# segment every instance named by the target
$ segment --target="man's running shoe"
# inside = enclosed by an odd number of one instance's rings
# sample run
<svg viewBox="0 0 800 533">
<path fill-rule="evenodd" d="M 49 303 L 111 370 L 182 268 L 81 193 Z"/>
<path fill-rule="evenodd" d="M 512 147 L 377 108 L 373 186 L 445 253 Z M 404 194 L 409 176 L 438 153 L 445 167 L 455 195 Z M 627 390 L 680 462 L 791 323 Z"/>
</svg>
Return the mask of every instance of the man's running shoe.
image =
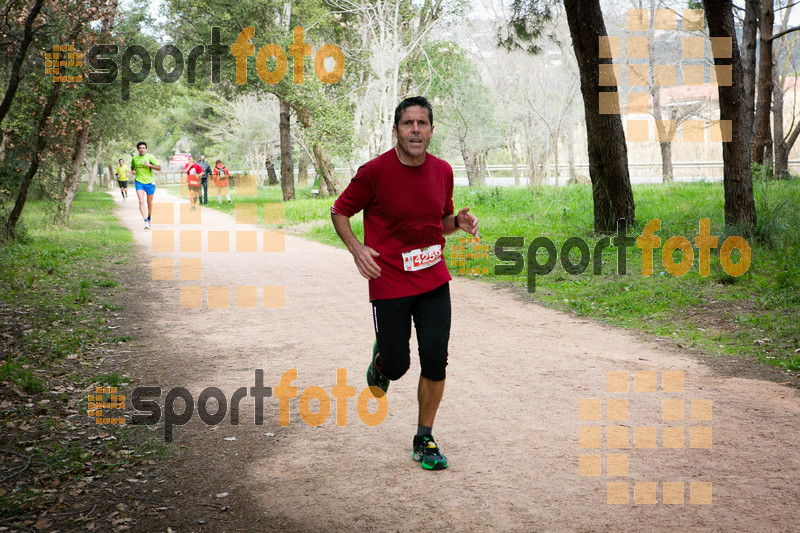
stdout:
<svg viewBox="0 0 800 533">
<path fill-rule="evenodd" d="M 378 354 L 377 341 L 374 342 L 373 349 L 372 360 L 367 370 L 366 379 L 368 386 L 372 387 L 373 386 L 377 387 L 386 393 L 390 384 L 390 380 L 384 377 L 376 367 L 375 364 Z"/>
<path fill-rule="evenodd" d="M 441 470 L 448 467 L 448 462 L 445 456 L 441 453 L 432 436 L 431 434 L 419 436 L 414 436 L 412 460 L 420 462 L 423 469 L 432 470 Z"/>
<path fill-rule="evenodd" d="M 149 220 L 145 220 L 144 227 L 145 230 L 150 230 L 151 228 L 151 224 Z"/>
</svg>

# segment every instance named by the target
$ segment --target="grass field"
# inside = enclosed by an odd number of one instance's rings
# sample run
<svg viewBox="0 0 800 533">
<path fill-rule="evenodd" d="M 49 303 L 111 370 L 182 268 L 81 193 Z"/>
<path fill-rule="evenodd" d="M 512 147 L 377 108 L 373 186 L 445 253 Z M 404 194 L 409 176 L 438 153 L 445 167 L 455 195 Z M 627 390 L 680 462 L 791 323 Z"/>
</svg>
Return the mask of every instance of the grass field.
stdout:
<svg viewBox="0 0 800 533">
<path fill-rule="evenodd" d="M 558 260 L 550 273 L 535 277 L 535 292 L 528 293 L 529 299 L 606 323 L 646 332 L 718 355 L 745 356 L 792 371 L 800 370 L 800 180 L 784 182 L 756 181 L 755 190 L 758 223 L 754 236 L 747 239 L 751 252 L 751 264 L 744 276 L 729 276 L 719 265 L 719 248 L 727 237 L 723 221 L 723 185 L 708 183 L 634 186 L 637 223 L 628 229 L 628 236 L 637 237 L 649 220 L 660 219 L 661 246 L 653 252 L 653 275 L 642 276 L 642 250 L 633 245 L 626 248 L 626 273 L 617 272 L 617 248 L 612 244 L 602 251 L 602 272 L 595 276 L 591 261 L 584 274 L 570 275 Z M 593 259 L 596 243 L 603 237 L 592 232 L 591 190 L 587 185 L 557 188 L 456 188 L 454 201 L 457 207 L 468 206 L 481 222 L 481 244 L 488 245 L 488 258 L 465 257 L 463 275 L 451 260 L 451 246 L 464 246 L 466 254 L 474 250 L 474 244 L 459 241 L 466 235 L 461 232 L 447 238 L 446 257 L 454 275 L 514 284 L 520 292 L 528 292 L 528 262 L 518 275 L 495 275 L 495 265 L 503 264 L 494 253 L 498 237 L 522 237 L 524 245 L 517 249 L 525 258 L 530 242 L 539 237 L 550 238 L 558 252 L 568 238 L 577 236 L 586 242 Z M 286 224 L 307 237 L 333 246 L 342 246 L 328 219 L 332 198 L 313 199 L 308 188 L 297 189 L 298 201 L 286 203 Z M 684 276 L 672 276 L 664 267 L 660 250 L 671 236 L 684 236 L 693 246 L 693 265 Z M 718 247 L 711 252 L 710 276 L 699 275 L 699 254 L 693 243 L 702 218 L 710 218 L 710 234 L 718 237 Z M 238 202 L 281 202 L 280 187 L 259 187 L 257 197 L 234 199 Z M 359 215 L 351 222 L 356 236 L 363 238 L 363 224 Z M 537 251 L 537 261 L 544 265 L 549 255 L 544 249 Z M 233 213 L 234 206 L 218 206 L 212 197 L 209 206 Z M 574 263 L 579 263 L 580 253 L 573 248 L 570 259 Z M 735 249 L 730 257 L 734 263 L 742 258 Z M 683 259 L 680 251 L 672 253 L 676 264 Z M 479 275 L 465 273 L 468 267 L 483 273 Z"/>
<path fill-rule="evenodd" d="M 148 431 L 119 431 L 119 426 L 97 426 L 87 415 L 87 392 L 100 385 L 122 386 L 131 380 L 104 360 L 109 348 L 119 348 L 132 337 L 117 333 L 121 318 L 116 314 L 124 274 L 130 271 L 133 254 L 133 238 L 112 214 L 114 202 L 106 193 L 86 193 L 84 186 L 75 198 L 69 223 L 65 226 L 53 226 L 51 203 L 30 200 L 25 206 L 19 240 L 0 245 L 0 370 L 0 454 L 4 475 L 0 485 L 0 518 L 13 521 L 12 530 L 22 522 L 33 524 L 33 518 L 54 507 L 56 496 L 71 506 L 96 491 L 98 507 L 114 506 L 100 485 L 88 483 L 100 475 L 106 484 L 112 471 L 123 477 L 126 470 L 165 453 L 165 447 Z M 76 512 L 55 519 L 68 530 L 84 530 L 86 524 Z"/>
</svg>

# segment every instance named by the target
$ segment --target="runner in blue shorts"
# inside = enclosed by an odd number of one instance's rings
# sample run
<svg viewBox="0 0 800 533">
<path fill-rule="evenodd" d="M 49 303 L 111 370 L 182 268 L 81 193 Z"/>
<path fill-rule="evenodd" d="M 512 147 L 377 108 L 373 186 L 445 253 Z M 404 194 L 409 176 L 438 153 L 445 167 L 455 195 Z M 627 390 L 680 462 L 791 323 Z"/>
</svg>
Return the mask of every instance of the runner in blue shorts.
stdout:
<svg viewBox="0 0 800 533">
<path fill-rule="evenodd" d="M 161 171 L 161 167 L 157 163 L 156 159 L 151 155 L 147 153 L 147 145 L 144 141 L 137 143 L 137 149 L 140 154 L 133 157 L 131 163 L 131 170 L 135 177 L 135 187 L 139 201 L 140 212 L 144 219 L 144 229 L 148 231 L 151 227 L 151 218 L 153 198 L 155 191 L 155 186 L 153 178 L 153 170 Z"/>
</svg>

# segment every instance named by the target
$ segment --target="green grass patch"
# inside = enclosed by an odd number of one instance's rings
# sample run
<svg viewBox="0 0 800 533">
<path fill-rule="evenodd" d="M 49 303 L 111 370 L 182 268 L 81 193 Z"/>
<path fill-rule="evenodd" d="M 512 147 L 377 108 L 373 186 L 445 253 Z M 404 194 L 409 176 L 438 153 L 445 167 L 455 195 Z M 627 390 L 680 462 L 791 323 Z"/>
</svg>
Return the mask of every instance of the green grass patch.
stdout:
<svg viewBox="0 0 800 533">
<path fill-rule="evenodd" d="M 42 358 L 56 361 L 65 356 L 84 350 L 97 341 L 101 332 L 99 324 L 93 319 L 98 306 L 108 305 L 109 290 L 119 285 L 106 271 L 116 261 L 129 256 L 132 244 L 132 235 L 120 225 L 112 213 L 113 201 L 107 194 L 80 192 L 75 198 L 69 223 L 65 226 L 54 226 L 51 222 L 51 211 L 45 202 L 29 202 L 23 212 L 24 238 L 0 246 L 0 304 L 25 310 L 23 341 L 28 352 L 41 364 Z"/>
<path fill-rule="evenodd" d="M 66 226 L 52 225 L 53 206 L 44 201 L 28 201 L 23 213 L 21 238 L 0 245 L 0 354 L 0 472 L 0 513 L 13 528 L 51 508 L 57 495 L 69 509 L 83 501 L 94 501 L 99 509 L 110 506 L 100 488 L 80 479 L 101 475 L 106 479 L 124 479 L 126 468 L 141 468 L 153 458 L 165 455 L 165 447 L 156 434 L 124 426 L 96 425 L 87 415 L 87 387 L 98 385 L 118 387 L 131 381 L 98 353 L 98 345 L 130 341 L 133 337 L 116 335 L 110 325 L 117 325 L 119 281 L 133 257 L 133 237 L 113 215 L 114 201 L 105 193 L 87 193 L 83 186 L 74 200 L 70 221 Z M 48 517 L 54 529 L 74 530 L 70 513 Z"/>
</svg>

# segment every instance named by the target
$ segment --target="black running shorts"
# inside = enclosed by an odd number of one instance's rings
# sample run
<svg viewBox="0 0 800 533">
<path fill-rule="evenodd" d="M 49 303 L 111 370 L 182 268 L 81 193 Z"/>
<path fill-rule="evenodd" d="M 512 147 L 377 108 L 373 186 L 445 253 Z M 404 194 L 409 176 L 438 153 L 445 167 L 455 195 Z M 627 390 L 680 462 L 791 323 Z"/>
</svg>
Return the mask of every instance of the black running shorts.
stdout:
<svg viewBox="0 0 800 533">
<path fill-rule="evenodd" d="M 412 316 L 417 334 L 421 371 L 422 376 L 432 381 L 445 380 L 451 319 L 451 307 L 449 284 L 445 283 L 439 287 L 428 292 L 413 296 L 389 299 L 372 300 L 374 324 L 380 356 L 379 361 L 379 370 L 387 378 L 391 380 L 399 379 L 410 367 L 410 351 L 409 344 Z"/>
<path fill-rule="evenodd" d="M 118 180 L 119 187 L 122 188 L 127 188 L 128 184 L 127 186 L 128 181 L 126 180 Z"/>
</svg>

